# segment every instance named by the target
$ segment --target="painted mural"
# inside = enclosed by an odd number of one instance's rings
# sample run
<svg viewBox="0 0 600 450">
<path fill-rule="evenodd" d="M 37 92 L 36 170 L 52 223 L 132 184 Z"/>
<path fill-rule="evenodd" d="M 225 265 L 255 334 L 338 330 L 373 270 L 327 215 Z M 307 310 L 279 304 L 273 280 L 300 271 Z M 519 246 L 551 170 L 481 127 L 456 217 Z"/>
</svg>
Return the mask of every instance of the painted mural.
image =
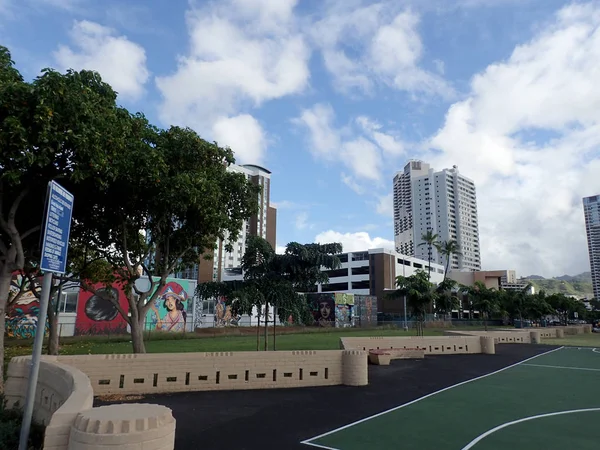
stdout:
<svg viewBox="0 0 600 450">
<path fill-rule="evenodd" d="M 188 293 L 190 289 L 188 280 L 179 279 L 175 281 L 167 278 L 167 282 L 155 300 L 146 318 L 146 329 L 151 330 L 171 332 L 182 332 L 186 330 L 188 301 L 190 298 Z"/>
<path fill-rule="evenodd" d="M 26 290 L 16 302 L 8 307 L 5 315 L 6 325 L 6 334 L 9 337 L 22 338 L 33 338 L 36 333 L 37 323 L 39 311 L 39 302 L 34 293 L 30 290 Z M 13 298 L 20 290 L 21 283 L 23 282 L 21 275 L 16 275 L 11 283 L 9 298 Z M 49 325 L 46 320 L 45 329 L 45 336 L 49 331 Z M 28 289 L 27 284 L 24 288 Z"/>
<path fill-rule="evenodd" d="M 354 304 L 354 294 L 350 293 L 335 293 L 335 317 L 336 327 L 340 328 L 352 326 L 352 320 Z"/>
<path fill-rule="evenodd" d="M 237 314 L 232 313 L 232 309 L 231 306 L 226 304 L 226 298 L 222 296 L 218 297 L 215 306 L 215 311 L 214 316 L 215 326 L 219 327 L 238 326 L 241 316 Z"/>
<path fill-rule="evenodd" d="M 362 327 L 373 327 L 377 325 L 377 296 L 355 295 L 355 309 L 356 325 Z"/>
<path fill-rule="evenodd" d="M 306 295 L 306 297 L 314 319 L 314 325 L 325 327 L 335 327 L 335 297 L 333 293 L 311 293 Z"/>
<path fill-rule="evenodd" d="M 108 287 L 103 284 L 97 284 L 92 286 L 97 293 L 94 293 L 81 289 L 79 295 L 75 331 L 75 335 L 127 334 L 127 324 L 125 320 L 119 313 L 117 309 L 109 298 L 118 299 L 119 305 L 123 310 L 127 311 L 128 307 L 128 303 L 123 290 L 118 284 Z"/>
</svg>

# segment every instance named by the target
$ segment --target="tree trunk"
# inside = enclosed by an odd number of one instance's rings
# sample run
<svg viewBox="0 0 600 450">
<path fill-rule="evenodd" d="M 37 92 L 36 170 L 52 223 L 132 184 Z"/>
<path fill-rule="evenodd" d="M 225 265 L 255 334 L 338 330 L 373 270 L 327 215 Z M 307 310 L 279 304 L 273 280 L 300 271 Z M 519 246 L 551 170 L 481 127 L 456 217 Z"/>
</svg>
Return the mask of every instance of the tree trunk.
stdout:
<svg viewBox="0 0 600 450">
<path fill-rule="evenodd" d="M 273 350 L 276 351 L 276 325 L 275 321 L 276 315 L 276 309 L 274 305 L 273 323 Z"/>
<path fill-rule="evenodd" d="M 49 333 L 48 348 L 48 355 L 59 355 L 59 339 L 60 333 L 58 319 L 58 312 L 54 310 L 53 306 L 54 305 L 50 304 L 48 310 Z"/>
<path fill-rule="evenodd" d="M 261 315 L 260 310 L 260 306 L 258 306 L 257 309 L 257 317 L 258 321 L 257 325 L 256 344 L 256 351 L 259 351 L 260 345 L 260 321 Z"/>
<path fill-rule="evenodd" d="M 268 324 L 269 320 L 268 319 L 269 315 L 268 308 L 268 303 L 265 303 L 265 320 L 264 339 L 264 350 L 267 351 L 268 349 Z"/>
<path fill-rule="evenodd" d="M 4 350 L 5 328 L 5 312 L 8 300 L 8 296 L 10 291 L 10 285 L 12 277 L 11 273 L 7 271 L 3 266 L 0 275 L 0 394 L 4 392 Z"/>
<path fill-rule="evenodd" d="M 488 331 L 488 327 L 487 320 L 488 315 L 482 312 L 482 315 L 484 319 L 484 328 L 486 332 Z"/>
<path fill-rule="evenodd" d="M 132 343 L 133 347 L 133 353 L 146 353 L 144 338 L 143 331 L 144 333 L 144 318 L 142 314 L 142 318 L 136 308 L 131 311 L 131 318 L 130 322 Z"/>
</svg>

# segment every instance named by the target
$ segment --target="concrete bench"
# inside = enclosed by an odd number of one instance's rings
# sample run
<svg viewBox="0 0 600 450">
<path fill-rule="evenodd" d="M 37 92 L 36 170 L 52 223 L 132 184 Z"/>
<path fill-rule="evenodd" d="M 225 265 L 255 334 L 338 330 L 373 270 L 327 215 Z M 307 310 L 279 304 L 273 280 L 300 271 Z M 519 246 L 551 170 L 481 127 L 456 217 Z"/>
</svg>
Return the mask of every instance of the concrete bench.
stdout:
<svg viewBox="0 0 600 450">
<path fill-rule="evenodd" d="M 392 359 L 423 359 L 425 354 L 425 349 L 409 348 L 400 348 L 396 349 L 393 348 L 389 349 L 377 349 L 369 350 L 369 360 L 372 364 L 379 365 L 389 365 Z"/>
</svg>

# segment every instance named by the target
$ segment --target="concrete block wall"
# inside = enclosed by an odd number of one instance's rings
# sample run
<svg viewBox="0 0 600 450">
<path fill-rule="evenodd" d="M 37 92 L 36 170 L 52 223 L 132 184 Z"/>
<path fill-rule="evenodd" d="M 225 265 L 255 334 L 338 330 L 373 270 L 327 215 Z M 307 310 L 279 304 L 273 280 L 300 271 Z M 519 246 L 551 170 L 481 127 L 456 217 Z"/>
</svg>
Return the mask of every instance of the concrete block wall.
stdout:
<svg viewBox="0 0 600 450">
<path fill-rule="evenodd" d="M 479 336 L 473 336 L 419 337 L 400 337 L 393 336 L 389 337 L 346 337 L 340 338 L 340 344 L 343 349 L 356 349 L 365 351 L 377 349 L 410 348 L 423 349 L 426 354 L 473 354 L 482 352 L 481 341 Z"/>
<path fill-rule="evenodd" d="M 71 428 L 79 413 L 91 409 L 93 404 L 93 391 L 89 380 L 85 374 L 73 367 L 56 362 L 56 357 L 46 357 L 40 364 L 40 369 L 34 404 L 33 420 L 46 426 L 44 441 L 44 450 L 67 450 Z M 12 359 L 8 369 L 5 391 L 8 407 L 24 407 L 31 360 L 31 357 L 18 357 Z"/>
<path fill-rule="evenodd" d="M 214 390 L 258 389 L 341 385 L 346 379 L 344 373 L 348 371 L 366 371 L 367 363 L 367 356 L 364 352 L 345 359 L 342 350 L 324 351 L 227 352 L 149 354 L 60 356 L 59 361 L 77 368 L 86 374 L 90 379 L 95 395 L 118 394 L 138 394 Z M 357 375 L 361 380 L 364 375 Z"/>
<path fill-rule="evenodd" d="M 505 331 L 497 331 L 493 330 L 487 331 L 472 331 L 468 330 L 454 331 L 447 330 L 443 333 L 448 336 L 486 336 L 493 337 L 496 344 L 505 343 L 531 343 L 530 329 L 525 330 Z"/>
</svg>

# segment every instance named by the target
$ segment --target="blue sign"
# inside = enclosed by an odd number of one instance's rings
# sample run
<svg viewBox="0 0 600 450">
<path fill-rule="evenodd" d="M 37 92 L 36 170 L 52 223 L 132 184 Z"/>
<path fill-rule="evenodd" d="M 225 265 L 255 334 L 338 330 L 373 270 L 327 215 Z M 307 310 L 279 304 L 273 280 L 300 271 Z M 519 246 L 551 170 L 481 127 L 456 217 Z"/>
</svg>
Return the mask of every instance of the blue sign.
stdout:
<svg viewBox="0 0 600 450">
<path fill-rule="evenodd" d="M 42 271 L 47 271 L 62 274 L 66 272 L 67 255 L 71 222 L 74 196 L 54 181 L 49 182 L 45 227 L 43 231 L 43 237 L 41 267 Z"/>
</svg>

